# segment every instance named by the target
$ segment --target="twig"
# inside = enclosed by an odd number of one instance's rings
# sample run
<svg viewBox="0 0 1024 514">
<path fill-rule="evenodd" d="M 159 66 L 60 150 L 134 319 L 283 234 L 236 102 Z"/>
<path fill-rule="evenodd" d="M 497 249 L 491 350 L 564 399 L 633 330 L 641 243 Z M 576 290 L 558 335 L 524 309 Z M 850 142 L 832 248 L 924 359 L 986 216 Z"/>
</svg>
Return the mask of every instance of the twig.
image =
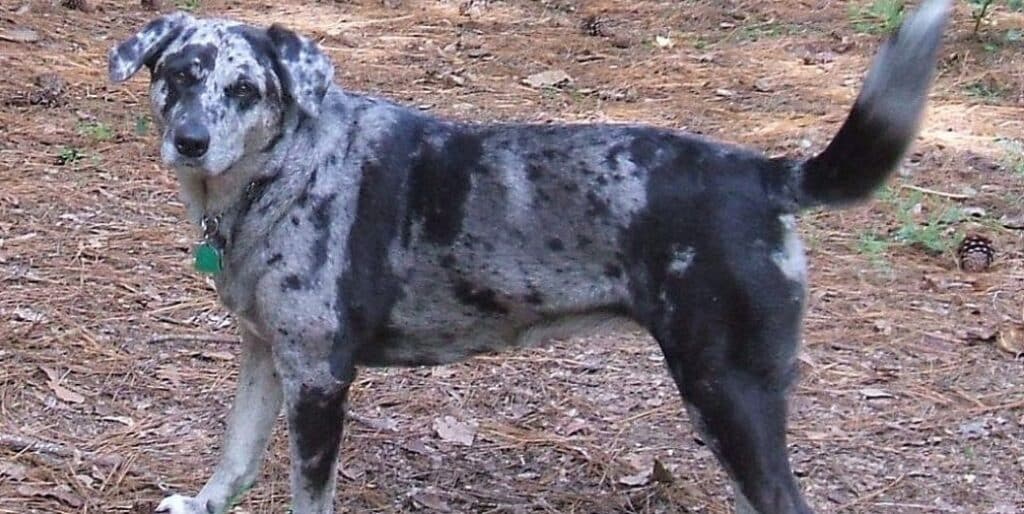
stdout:
<svg viewBox="0 0 1024 514">
<path fill-rule="evenodd" d="M 195 334 L 165 334 L 167 335 L 156 336 L 146 340 L 146 344 L 157 344 L 172 341 L 195 342 L 228 343 L 238 343 L 240 339 L 236 336 L 211 335 Z"/>
<path fill-rule="evenodd" d="M 893 481 L 886 485 L 864 496 L 859 497 L 837 508 L 836 511 L 839 512 L 844 511 L 858 504 L 874 499 L 895 487 L 897 485 L 905 478 L 907 474 L 903 473 Z"/>
<path fill-rule="evenodd" d="M 907 189 L 927 194 L 958 200 L 964 200 L 972 198 L 972 195 L 945 192 L 911 185 L 901 185 L 901 189 Z"/>
<path fill-rule="evenodd" d="M 0 447 L 6 447 L 18 452 L 38 452 L 65 458 L 85 458 L 100 465 L 117 466 L 123 461 L 119 456 L 96 454 L 84 451 L 65 445 L 32 439 L 20 436 L 7 434 L 0 434 Z"/>
<path fill-rule="evenodd" d="M 382 431 L 395 432 L 397 431 L 395 427 L 383 420 L 375 419 L 367 417 L 353 411 L 347 411 L 345 415 L 346 418 L 373 429 Z"/>
</svg>

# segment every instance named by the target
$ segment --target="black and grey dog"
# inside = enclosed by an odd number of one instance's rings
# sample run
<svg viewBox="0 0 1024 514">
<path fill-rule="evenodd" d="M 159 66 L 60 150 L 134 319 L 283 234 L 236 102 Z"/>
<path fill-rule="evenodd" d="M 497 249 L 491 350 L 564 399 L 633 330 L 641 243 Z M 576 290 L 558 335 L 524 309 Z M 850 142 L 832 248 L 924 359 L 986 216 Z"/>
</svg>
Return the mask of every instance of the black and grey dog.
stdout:
<svg viewBox="0 0 1024 514">
<path fill-rule="evenodd" d="M 162 129 L 162 159 L 177 172 L 186 206 L 219 264 L 217 292 L 241 325 L 244 350 L 237 393 L 220 463 L 197 497 L 170 496 L 158 509 L 175 514 L 224 514 L 231 500 L 252 484 L 282 402 L 286 410 L 291 446 L 293 513 L 333 513 L 336 465 L 347 391 L 359 366 L 402 366 L 440 364 L 631 320 L 655 337 L 691 416 L 734 482 L 738 512 L 745 514 L 809 513 L 790 468 L 786 444 L 786 391 L 794 379 L 806 285 L 804 256 L 792 215 L 809 207 L 843 205 L 867 198 L 898 164 L 917 132 L 951 1 L 927 0 L 881 48 L 849 117 L 823 153 L 806 160 L 768 158 L 759 153 L 665 129 L 622 125 L 470 124 L 444 120 L 375 98 L 349 93 L 334 85 L 331 61 L 310 41 L 277 25 L 266 29 L 178 13 L 160 17 L 109 52 L 109 75 L 114 82 L 125 81 L 145 65 L 150 69 L 152 110 Z"/>
</svg>

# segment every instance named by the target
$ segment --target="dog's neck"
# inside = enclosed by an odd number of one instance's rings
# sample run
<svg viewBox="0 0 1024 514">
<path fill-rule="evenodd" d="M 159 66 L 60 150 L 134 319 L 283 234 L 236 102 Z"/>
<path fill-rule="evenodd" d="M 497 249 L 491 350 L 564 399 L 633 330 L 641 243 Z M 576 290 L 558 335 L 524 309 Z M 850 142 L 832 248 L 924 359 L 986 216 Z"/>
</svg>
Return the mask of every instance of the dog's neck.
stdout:
<svg viewBox="0 0 1024 514">
<path fill-rule="evenodd" d="M 288 115 L 283 123 L 283 133 L 273 145 L 256 154 L 245 156 L 225 171 L 215 176 L 208 176 L 197 170 L 189 168 L 175 168 L 189 219 L 198 227 L 202 228 L 210 219 L 218 219 L 234 210 L 240 204 L 246 200 L 246 196 L 256 184 L 265 179 L 282 165 L 287 153 L 278 150 L 291 144 L 293 136 L 299 124 L 299 116 L 293 113 Z"/>
</svg>

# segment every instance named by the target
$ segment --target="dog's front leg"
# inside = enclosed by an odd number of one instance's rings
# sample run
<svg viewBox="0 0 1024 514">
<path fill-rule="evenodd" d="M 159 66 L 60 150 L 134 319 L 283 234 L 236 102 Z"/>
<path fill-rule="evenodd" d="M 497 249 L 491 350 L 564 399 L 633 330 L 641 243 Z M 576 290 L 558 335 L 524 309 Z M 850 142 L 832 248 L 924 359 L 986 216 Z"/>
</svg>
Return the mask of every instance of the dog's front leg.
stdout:
<svg viewBox="0 0 1024 514">
<path fill-rule="evenodd" d="M 343 365 L 329 365 L 328 360 L 335 360 L 336 354 L 326 357 L 325 347 L 316 344 L 312 347 L 285 343 L 278 356 L 285 397 L 290 447 L 293 514 L 332 514 L 334 510 L 337 460 L 343 426 L 348 389 L 354 379 L 355 369 L 348 358 L 342 359 Z"/>
<path fill-rule="evenodd" d="M 262 456 L 266 449 L 272 432 L 272 428 L 281 407 L 282 391 L 268 342 L 243 329 L 242 334 L 242 360 L 238 381 L 237 391 L 229 418 L 221 459 L 213 475 L 195 498 L 176 495 L 164 499 L 156 511 L 171 514 L 224 514 L 231 506 L 232 502 L 252 485 L 256 478 Z"/>
</svg>

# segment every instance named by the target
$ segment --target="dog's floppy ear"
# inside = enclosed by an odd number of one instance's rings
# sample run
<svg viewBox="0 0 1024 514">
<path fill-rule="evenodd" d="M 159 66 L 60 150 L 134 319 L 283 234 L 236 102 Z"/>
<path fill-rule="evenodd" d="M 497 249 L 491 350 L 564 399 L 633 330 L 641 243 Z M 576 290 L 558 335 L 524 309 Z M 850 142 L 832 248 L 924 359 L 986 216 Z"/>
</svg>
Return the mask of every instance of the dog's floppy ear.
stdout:
<svg viewBox="0 0 1024 514">
<path fill-rule="evenodd" d="M 155 61 L 172 41 L 180 34 L 184 28 L 194 22 L 194 17 L 181 11 L 156 18 L 150 22 L 138 33 L 110 49 L 108 56 L 108 71 L 110 80 L 115 83 L 123 82 L 135 74 L 143 65 L 152 66 Z"/>
<path fill-rule="evenodd" d="M 304 113 L 312 117 L 319 116 L 321 103 L 333 79 L 334 68 L 329 59 L 317 46 L 314 42 L 289 30 L 278 24 L 274 24 L 268 29 L 267 33 L 274 47 L 279 66 L 277 70 L 283 89 Z"/>
</svg>

